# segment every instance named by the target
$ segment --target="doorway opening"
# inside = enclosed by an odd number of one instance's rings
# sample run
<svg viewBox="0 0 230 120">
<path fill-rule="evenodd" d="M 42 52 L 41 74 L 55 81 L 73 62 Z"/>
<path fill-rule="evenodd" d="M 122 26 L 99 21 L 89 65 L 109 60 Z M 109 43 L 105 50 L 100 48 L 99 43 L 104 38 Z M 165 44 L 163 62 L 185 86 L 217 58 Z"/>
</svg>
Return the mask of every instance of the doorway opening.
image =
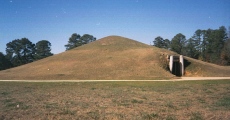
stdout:
<svg viewBox="0 0 230 120">
<path fill-rule="evenodd" d="M 182 77 L 181 72 L 181 66 L 179 61 L 175 61 L 177 62 L 173 62 L 172 74 L 173 74 L 180 77 L 181 75 Z"/>
<path fill-rule="evenodd" d="M 177 56 L 179 55 L 169 55 L 167 56 L 169 63 L 169 69 L 171 73 L 179 77 L 183 76 L 184 74 L 184 59 L 182 55 Z"/>
</svg>

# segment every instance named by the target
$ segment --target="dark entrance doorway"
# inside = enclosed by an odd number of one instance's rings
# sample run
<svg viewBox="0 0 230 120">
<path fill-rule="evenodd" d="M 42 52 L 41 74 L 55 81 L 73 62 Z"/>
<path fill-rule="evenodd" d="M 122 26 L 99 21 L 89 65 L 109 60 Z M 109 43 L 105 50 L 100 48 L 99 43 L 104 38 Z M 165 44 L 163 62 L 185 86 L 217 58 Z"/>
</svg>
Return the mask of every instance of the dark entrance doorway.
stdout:
<svg viewBox="0 0 230 120">
<path fill-rule="evenodd" d="M 168 55 L 167 57 L 169 64 L 169 69 L 171 73 L 179 77 L 183 76 L 185 72 L 183 71 L 185 71 L 185 67 L 186 67 L 184 63 L 185 63 L 185 61 L 182 55 L 177 56 L 179 55 Z"/>
<path fill-rule="evenodd" d="M 176 75 L 177 76 L 182 76 L 181 73 L 181 65 L 179 61 L 174 61 L 176 62 L 173 62 L 172 74 Z"/>
</svg>

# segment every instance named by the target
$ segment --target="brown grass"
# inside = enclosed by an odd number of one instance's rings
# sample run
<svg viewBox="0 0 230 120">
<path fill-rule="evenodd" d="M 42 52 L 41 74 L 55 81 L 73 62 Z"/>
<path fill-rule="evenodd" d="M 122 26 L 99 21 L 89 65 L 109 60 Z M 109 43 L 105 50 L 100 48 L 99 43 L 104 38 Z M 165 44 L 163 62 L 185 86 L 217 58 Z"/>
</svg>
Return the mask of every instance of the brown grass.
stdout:
<svg viewBox="0 0 230 120">
<path fill-rule="evenodd" d="M 82 120 L 89 119 L 102 120 L 106 119 L 113 120 L 131 120 L 139 119 L 137 120 L 166 119 L 196 119 L 230 119 L 230 83 L 229 79 L 224 81 L 198 81 L 176 82 L 103 82 L 81 83 L 27 83 L 5 82 L 0 82 L 0 119 L 77 119 Z"/>
<path fill-rule="evenodd" d="M 69 51 L 64 52 L 32 63 L 14 68 L 8 70 L 0 71 L 0 79 L 15 79 L 34 80 L 38 79 L 45 80 L 49 80 L 51 79 L 56 80 L 58 79 L 67 80 L 76 79 L 74 80 L 97 79 L 162 79 L 169 79 L 174 77 L 165 67 L 164 60 L 167 54 L 176 54 L 172 52 L 164 49 L 161 49 L 138 42 L 130 39 L 117 36 L 109 36 L 88 44 Z M 193 63 L 186 68 L 186 76 L 230 76 L 230 67 L 213 67 L 209 64 L 201 63 L 197 62 L 197 60 L 193 60 L 188 58 Z"/>
<path fill-rule="evenodd" d="M 221 66 L 214 64 L 209 63 L 201 61 L 187 57 L 183 57 L 186 59 L 190 62 L 190 64 L 185 70 L 185 75 L 188 76 L 197 77 L 195 76 L 200 77 L 229 77 L 230 75 L 230 66 Z"/>
<path fill-rule="evenodd" d="M 120 37 L 116 36 L 110 36 L 94 42 L 60 54 L 29 64 L 0 72 L 1 79 L 45 79 L 43 80 L 52 79 L 147 79 L 170 78 L 174 76 L 160 66 L 158 57 L 160 53 L 161 49 L 156 48 L 142 43 L 125 38 Z"/>
</svg>

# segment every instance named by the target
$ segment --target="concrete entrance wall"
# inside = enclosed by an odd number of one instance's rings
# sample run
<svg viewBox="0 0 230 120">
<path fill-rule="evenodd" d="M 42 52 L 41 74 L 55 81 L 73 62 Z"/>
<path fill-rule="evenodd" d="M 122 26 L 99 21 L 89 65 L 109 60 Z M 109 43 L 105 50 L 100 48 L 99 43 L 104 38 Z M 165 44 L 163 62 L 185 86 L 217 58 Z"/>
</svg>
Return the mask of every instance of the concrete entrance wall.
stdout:
<svg viewBox="0 0 230 120">
<path fill-rule="evenodd" d="M 184 60 L 182 55 L 178 56 L 174 55 L 170 55 L 167 57 L 169 60 L 169 69 L 171 73 L 176 75 L 179 76 L 183 76 L 184 74 Z"/>
</svg>

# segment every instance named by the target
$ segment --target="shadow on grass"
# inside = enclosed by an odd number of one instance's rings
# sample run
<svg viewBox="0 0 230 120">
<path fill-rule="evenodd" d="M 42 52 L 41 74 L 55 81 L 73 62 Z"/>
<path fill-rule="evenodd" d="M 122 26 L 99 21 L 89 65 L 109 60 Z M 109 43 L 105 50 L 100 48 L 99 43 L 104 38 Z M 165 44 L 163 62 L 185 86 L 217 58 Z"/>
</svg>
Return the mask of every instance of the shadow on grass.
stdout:
<svg viewBox="0 0 230 120">
<path fill-rule="evenodd" d="M 186 59 L 184 59 L 184 69 L 185 69 L 192 63 Z"/>
</svg>

